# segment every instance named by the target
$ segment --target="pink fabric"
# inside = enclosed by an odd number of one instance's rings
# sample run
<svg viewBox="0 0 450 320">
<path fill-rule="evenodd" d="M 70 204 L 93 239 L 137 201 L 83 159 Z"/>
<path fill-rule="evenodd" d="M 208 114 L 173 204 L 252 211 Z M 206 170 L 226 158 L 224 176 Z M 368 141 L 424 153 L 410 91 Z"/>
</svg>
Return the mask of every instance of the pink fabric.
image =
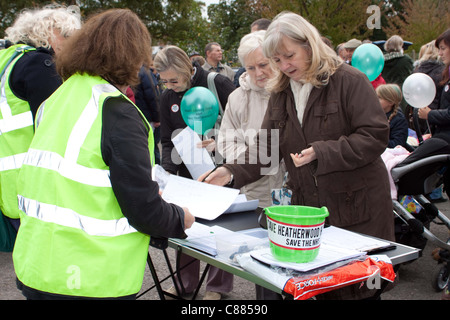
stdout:
<svg viewBox="0 0 450 320">
<path fill-rule="evenodd" d="M 397 199 L 397 189 L 391 175 L 391 169 L 395 167 L 399 163 L 403 161 L 410 153 L 410 152 L 403 147 L 399 146 L 395 148 L 387 148 L 381 156 L 385 164 L 388 171 L 389 177 L 391 196 L 392 199 Z"/>
</svg>

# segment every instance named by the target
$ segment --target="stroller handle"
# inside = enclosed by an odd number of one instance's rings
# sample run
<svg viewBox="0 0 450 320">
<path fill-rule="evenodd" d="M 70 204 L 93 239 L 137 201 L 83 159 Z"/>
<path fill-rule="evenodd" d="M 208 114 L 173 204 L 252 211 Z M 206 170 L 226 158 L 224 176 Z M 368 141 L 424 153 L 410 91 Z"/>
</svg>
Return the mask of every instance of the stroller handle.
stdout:
<svg viewBox="0 0 450 320">
<path fill-rule="evenodd" d="M 395 212 L 409 224 L 413 230 L 420 234 L 428 240 L 439 247 L 446 250 L 450 250 L 450 243 L 444 242 L 438 238 L 426 228 L 424 227 L 422 223 L 418 220 L 408 211 L 396 200 L 393 200 L 393 204 Z M 437 217 L 450 229 L 450 220 L 446 216 L 439 212 Z M 419 228 L 419 224 L 421 232 L 417 232 Z"/>
</svg>

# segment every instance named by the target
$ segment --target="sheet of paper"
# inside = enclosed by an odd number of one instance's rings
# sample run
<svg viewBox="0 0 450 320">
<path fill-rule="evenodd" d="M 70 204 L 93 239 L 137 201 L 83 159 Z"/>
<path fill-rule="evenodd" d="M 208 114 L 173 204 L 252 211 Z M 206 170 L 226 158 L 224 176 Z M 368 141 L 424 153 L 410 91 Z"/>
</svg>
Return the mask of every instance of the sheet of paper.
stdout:
<svg viewBox="0 0 450 320">
<path fill-rule="evenodd" d="M 182 207 L 186 207 L 196 217 L 208 220 L 213 220 L 222 214 L 233 204 L 239 193 L 239 189 L 235 189 L 212 185 L 173 175 L 170 175 L 161 197 L 167 202 L 176 204 Z"/>
<path fill-rule="evenodd" d="M 164 190 L 165 186 L 167 183 L 170 176 L 170 173 L 169 173 L 163 169 L 163 167 L 157 164 L 152 168 L 152 180 L 158 183 L 159 188 L 161 192 Z"/>
<path fill-rule="evenodd" d="M 204 173 L 210 170 L 214 169 L 215 165 L 211 157 L 208 152 L 205 148 L 198 148 L 197 146 L 201 141 L 199 136 L 190 127 L 186 127 L 176 136 L 172 140 L 173 144 L 177 151 L 190 173 L 193 179 L 196 180 Z"/>
<path fill-rule="evenodd" d="M 259 202 L 259 200 L 247 200 L 245 194 L 239 194 L 238 196 L 233 203 L 224 213 L 230 213 L 243 212 L 256 210 L 258 206 Z"/>
<path fill-rule="evenodd" d="M 212 227 L 196 222 L 190 228 L 186 230 L 186 234 L 189 236 L 185 239 L 172 239 L 179 243 L 193 248 L 214 256 L 218 255 L 217 254 L 216 239 L 216 235 L 234 235 L 234 232 L 222 227 L 218 226 L 212 226 Z"/>
<path fill-rule="evenodd" d="M 272 254 L 270 248 L 266 248 L 257 250 L 251 252 L 251 256 L 255 259 L 269 265 L 273 266 L 277 266 L 285 268 L 299 271 L 304 272 L 312 270 L 332 264 L 336 262 L 359 257 L 366 254 L 363 252 L 330 246 L 326 245 L 322 243 L 320 247 L 318 255 L 313 261 L 304 263 L 299 263 L 283 262 L 276 259 Z"/>
<path fill-rule="evenodd" d="M 323 229 L 321 241 L 322 244 L 327 244 L 339 247 L 356 250 L 364 252 L 368 252 L 372 250 L 383 248 L 390 246 L 389 242 L 380 240 L 370 237 L 362 235 L 339 228 L 331 226 Z"/>
</svg>

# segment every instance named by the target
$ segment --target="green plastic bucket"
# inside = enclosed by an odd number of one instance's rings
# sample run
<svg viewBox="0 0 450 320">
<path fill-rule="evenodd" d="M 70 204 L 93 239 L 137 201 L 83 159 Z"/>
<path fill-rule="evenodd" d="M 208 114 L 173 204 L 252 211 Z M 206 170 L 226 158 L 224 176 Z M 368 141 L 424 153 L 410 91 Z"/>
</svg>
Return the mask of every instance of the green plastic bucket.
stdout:
<svg viewBox="0 0 450 320">
<path fill-rule="evenodd" d="M 302 263 L 313 261 L 317 256 L 319 252 L 320 242 L 325 220 L 329 213 L 326 207 L 319 208 L 302 206 L 292 206 L 274 206 L 265 208 L 264 210 L 267 217 L 267 227 L 272 255 L 279 261 Z"/>
</svg>

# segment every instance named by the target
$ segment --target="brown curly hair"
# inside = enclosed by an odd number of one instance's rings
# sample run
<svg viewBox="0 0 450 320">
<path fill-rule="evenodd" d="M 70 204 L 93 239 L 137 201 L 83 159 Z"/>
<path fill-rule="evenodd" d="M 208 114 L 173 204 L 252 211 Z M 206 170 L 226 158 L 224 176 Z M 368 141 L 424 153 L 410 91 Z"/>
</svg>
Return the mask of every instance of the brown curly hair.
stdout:
<svg viewBox="0 0 450 320">
<path fill-rule="evenodd" d="M 100 76 L 114 85 L 135 85 L 139 83 L 138 71 L 142 65 L 150 66 L 152 54 L 151 37 L 147 28 L 135 13 L 128 9 L 111 9 L 95 15 L 86 21 L 82 28 L 78 31 L 65 42 L 63 49 L 55 58 L 56 69 L 64 80 L 76 73 L 82 74 L 86 73 L 93 76 Z"/>
</svg>

